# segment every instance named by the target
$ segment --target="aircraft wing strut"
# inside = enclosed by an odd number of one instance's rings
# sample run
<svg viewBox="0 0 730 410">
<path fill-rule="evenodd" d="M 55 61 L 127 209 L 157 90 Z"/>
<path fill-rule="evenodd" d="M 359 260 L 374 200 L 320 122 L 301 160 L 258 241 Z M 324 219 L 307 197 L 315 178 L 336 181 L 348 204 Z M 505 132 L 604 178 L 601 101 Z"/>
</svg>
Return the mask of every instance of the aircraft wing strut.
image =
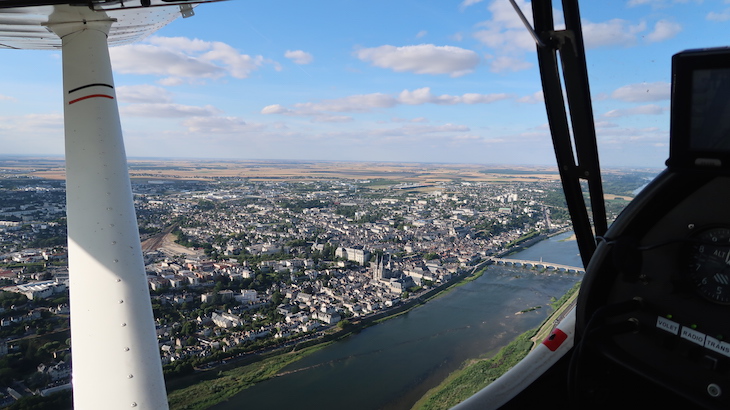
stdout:
<svg viewBox="0 0 730 410">
<path fill-rule="evenodd" d="M 135 211 L 108 48 L 110 44 L 123 44 L 143 38 L 180 16 L 191 15 L 191 3 L 160 0 L 95 0 L 72 3 L 55 0 L 0 0 L 0 48 L 62 49 L 67 211 L 74 406 L 78 409 L 168 409 L 167 398 Z"/>
</svg>

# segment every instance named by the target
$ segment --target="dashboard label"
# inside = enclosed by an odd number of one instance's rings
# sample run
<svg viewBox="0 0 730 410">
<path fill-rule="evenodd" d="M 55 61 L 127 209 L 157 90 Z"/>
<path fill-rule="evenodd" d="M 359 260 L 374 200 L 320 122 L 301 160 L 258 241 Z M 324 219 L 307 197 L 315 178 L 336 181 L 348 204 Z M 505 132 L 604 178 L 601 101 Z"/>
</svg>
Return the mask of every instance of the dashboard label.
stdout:
<svg viewBox="0 0 730 410">
<path fill-rule="evenodd" d="M 730 357 L 730 344 L 723 342 L 719 341 L 719 340 L 709 336 L 706 337 L 705 347 L 708 349 L 726 356 Z"/>
<path fill-rule="evenodd" d="M 683 327 L 681 331 L 681 337 L 692 342 L 704 347 L 705 343 L 706 335 L 692 329 L 685 327 Z"/>
<path fill-rule="evenodd" d="M 658 317 L 656 326 L 660 329 L 664 330 L 671 333 L 675 335 L 679 334 L 679 330 L 680 326 L 679 324 L 675 322 L 662 317 Z"/>
</svg>

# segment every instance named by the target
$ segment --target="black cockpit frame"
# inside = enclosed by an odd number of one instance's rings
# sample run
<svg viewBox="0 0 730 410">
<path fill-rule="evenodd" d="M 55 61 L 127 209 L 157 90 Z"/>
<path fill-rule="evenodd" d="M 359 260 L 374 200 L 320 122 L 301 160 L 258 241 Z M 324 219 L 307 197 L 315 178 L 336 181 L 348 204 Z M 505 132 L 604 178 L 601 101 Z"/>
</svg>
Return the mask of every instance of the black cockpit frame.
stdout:
<svg viewBox="0 0 730 410">
<path fill-rule="evenodd" d="M 526 408 L 537 402 L 535 397 L 551 394 L 559 400 L 566 397 L 573 408 L 644 408 L 671 407 L 724 409 L 730 405 L 730 342 L 726 342 L 730 329 L 725 319 L 730 312 L 725 296 L 730 290 L 730 215 L 727 211 L 730 195 L 730 134 L 710 138 L 690 132 L 696 106 L 687 102 L 693 91 L 675 80 L 696 69 L 724 69 L 721 74 L 730 79 L 730 49 L 683 52 L 674 57 L 673 78 L 671 148 L 668 168 L 635 198 L 608 230 L 579 11 L 577 0 L 562 0 L 565 28 L 555 31 L 552 0 L 532 0 L 534 32 L 548 119 L 563 187 L 586 273 L 577 301 L 574 347 L 529 387 L 525 389 L 501 409 Z M 695 283 L 698 277 L 712 283 L 723 297 L 708 297 L 704 283 Z M 701 106 L 730 107 L 730 96 L 717 92 L 727 100 Z M 581 183 L 586 180 L 592 215 L 590 217 Z"/>
<path fill-rule="evenodd" d="M 546 108 L 558 167 L 583 264 L 587 266 L 596 248 L 596 236 L 605 235 L 607 224 L 596 137 L 580 17 L 577 0 L 562 0 L 565 29 L 555 31 L 552 0 L 539 1 L 535 0 L 532 4 L 535 34 L 542 41 L 538 45 L 537 51 Z M 581 180 L 586 180 L 592 215 L 592 225 L 586 205 Z M 566 111 L 565 99 L 570 110 Z M 558 53 L 560 58 L 560 68 L 558 64 Z"/>
</svg>

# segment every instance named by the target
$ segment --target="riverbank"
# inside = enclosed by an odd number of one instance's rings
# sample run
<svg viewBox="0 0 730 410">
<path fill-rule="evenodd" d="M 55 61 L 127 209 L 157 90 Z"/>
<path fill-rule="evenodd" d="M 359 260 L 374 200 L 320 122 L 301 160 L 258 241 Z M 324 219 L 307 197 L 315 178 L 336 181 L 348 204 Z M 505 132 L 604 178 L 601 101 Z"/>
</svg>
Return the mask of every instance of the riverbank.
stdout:
<svg viewBox="0 0 730 410">
<path fill-rule="evenodd" d="M 435 298 L 447 293 L 454 288 L 474 280 L 481 276 L 489 263 L 484 262 L 472 268 L 471 272 L 460 275 L 445 283 L 411 299 L 395 307 L 351 323 L 336 331 L 328 333 L 321 337 L 297 344 L 294 348 L 280 349 L 262 357 L 253 355 L 246 360 L 246 364 L 236 366 L 232 365 L 199 372 L 186 378 L 186 383 L 174 382 L 168 384 L 168 399 L 171 410 L 202 410 L 227 400 L 243 390 L 255 384 L 281 375 L 281 369 L 337 341 L 344 339 L 369 327 L 405 314 Z M 185 386 L 176 389 L 170 386 Z"/>
<path fill-rule="evenodd" d="M 537 326 L 546 316 L 543 309 L 520 315 L 515 314 L 526 307 L 542 305 L 547 297 L 562 295 L 569 287 L 560 285 L 575 281 L 559 275 L 554 278 L 531 271 L 527 274 L 501 272 L 505 267 L 497 267 L 494 275 L 481 275 L 483 264 L 454 280 L 409 299 L 395 308 L 355 322 L 327 336 L 329 341 L 338 340 L 312 355 L 308 352 L 290 361 L 287 367 L 279 367 L 267 374 L 269 382 L 259 383 L 267 378 L 260 378 L 252 383 L 240 376 L 239 381 L 248 383 L 239 389 L 247 391 L 215 405 L 200 398 L 220 388 L 208 383 L 229 370 L 224 367 L 194 375 L 186 382 L 187 386 L 200 383 L 203 388 L 193 395 L 197 401 L 207 403 L 201 407 L 178 407 L 178 402 L 171 408 L 214 408 L 220 410 L 236 409 L 245 404 L 268 408 L 285 408 L 304 403 L 334 410 L 346 402 L 350 408 L 364 410 L 373 408 L 396 409 L 409 408 L 432 387 L 437 385 L 469 358 L 493 353 L 526 330 Z M 534 248 L 552 255 L 571 255 L 578 251 L 569 246 L 564 253 L 565 246 L 550 238 Z M 408 366 L 397 373 L 382 374 L 382 370 L 398 360 L 407 360 Z M 321 343 L 320 338 L 279 350 L 280 354 Z M 349 391 L 349 386 L 364 383 L 377 391 L 364 395 L 359 391 Z M 246 366 L 259 363 L 256 357 L 246 357 Z M 288 391 L 293 399 L 277 395 L 281 391 Z M 458 297 L 441 297 L 452 292 L 459 293 Z M 360 333 L 357 337 L 349 338 L 354 333 Z M 244 363 L 225 365 L 232 367 Z M 331 401 L 323 401 L 325 395 Z M 519 332 L 510 331 L 519 327 Z"/>
<path fill-rule="evenodd" d="M 553 304 L 555 311 L 538 327 L 524 333 L 516 338 L 495 355 L 469 360 L 463 364 L 462 368 L 451 374 L 438 386 L 432 389 L 417 402 L 413 405 L 412 410 L 425 410 L 448 409 L 460 403 L 491 383 L 519 362 L 552 331 L 555 322 L 561 320 L 567 312 L 573 306 L 578 295 L 580 281 L 560 299 Z"/>
<path fill-rule="evenodd" d="M 175 390 L 168 394 L 169 405 L 171 410 L 201 410 L 206 409 L 231 397 L 243 390 L 255 384 L 276 376 L 282 368 L 320 349 L 324 348 L 332 342 L 327 342 L 296 351 L 289 352 L 262 359 L 256 363 L 235 367 L 231 369 L 218 371 L 215 375 L 209 374 L 212 379 L 202 380 L 183 389 Z"/>
</svg>

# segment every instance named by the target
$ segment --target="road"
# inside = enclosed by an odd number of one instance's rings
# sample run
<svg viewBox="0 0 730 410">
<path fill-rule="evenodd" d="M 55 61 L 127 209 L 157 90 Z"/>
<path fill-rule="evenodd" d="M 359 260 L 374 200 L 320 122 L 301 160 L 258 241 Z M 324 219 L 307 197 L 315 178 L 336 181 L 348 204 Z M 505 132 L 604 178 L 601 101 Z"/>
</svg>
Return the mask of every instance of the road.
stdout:
<svg viewBox="0 0 730 410">
<path fill-rule="evenodd" d="M 203 251 L 196 250 L 185 247 L 174 242 L 175 238 L 171 232 L 175 229 L 174 225 L 166 228 L 162 232 L 147 239 L 142 242 L 142 252 L 160 251 L 169 256 L 183 255 L 197 257 L 204 255 Z"/>
</svg>

